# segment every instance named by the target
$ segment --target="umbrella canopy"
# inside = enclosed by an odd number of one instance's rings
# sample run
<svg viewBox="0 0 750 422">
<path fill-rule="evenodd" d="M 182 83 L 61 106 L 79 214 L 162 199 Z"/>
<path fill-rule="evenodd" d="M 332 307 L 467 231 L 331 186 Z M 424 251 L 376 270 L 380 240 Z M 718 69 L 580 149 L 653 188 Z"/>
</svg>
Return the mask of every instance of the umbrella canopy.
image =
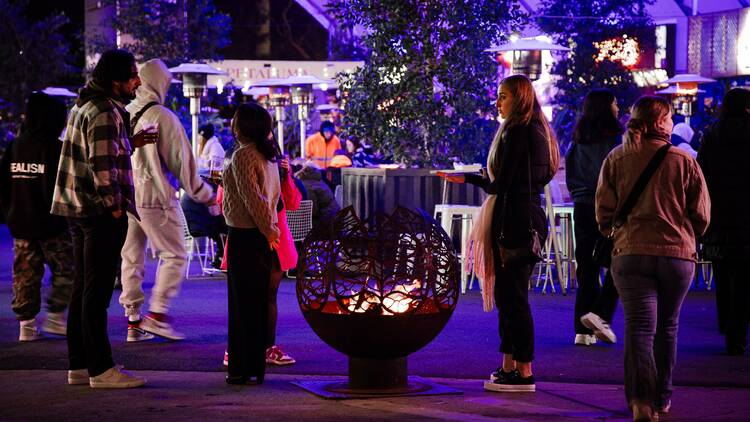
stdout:
<svg viewBox="0 0 750 422">
<path fill-rule="evenodd" d="M 286 79 L 276 78 L 267 78 L 250 84 L 254 87 L 265 87 L 286 86 L 290 86 Z"/>
<path fill-rule="evenodd" d="M 77 97 L 77 94 L 65 88 L 59 87 L 47 87 L 39 92 L 52 96 L 69 97 Z"/>
<path fill-rule="evenodd" d="M 323 111 L 340 110 L 340 107 L 336 104 L 321 104 L 315 108 L 319 111 Z"/>
<path fill-rule="evenodd" d="M 700 75 L 694 74 L 678 74 L 663 82 L 668 84 L 683 83 L 707 83 L 716 82 L 716 80 L 704 77 Z"/>
<path fill-rule="evenodd" d="M 517 40 L 509 42 L 498 46 L 494 46 L 484 50 L 484 51 L 489 52 L 518 51 L 543 50 L 562 51 L 569 51 L 569 48 L 534 38 L 521 38 Z"/>
<path fill-rule="evenodd" d="M 270 91 L 268 87 L 260 87 L 256 86 L 248 89 L 247 90 L 243 89 L 242 93 L 246 95 L 251 95 L 255 97 L 265 95 L 269 95 Z"/>
<path fill-rule="evenodd" d="M 188 73 L 197 74 L 226 75 L 226 72 L 212 67 L 206 64 L 202 63 L 183 63 L 178 66 L 167 69 L 173 73 L 177 73 L 190 74 Z"/>
<path fill-rule="evenodd" d="M 325 84 L 331 85 L 336 83 L 332 80 L 326 80 L 318 78 L 312 75 L 303 75 L 301 76 L 291 76 L 282 80 L 288 85 L 301 85 L 308 84 L 312 85 Z"/>
<path fill-rule="evenodd" d="M 676 85 L 671 85 L 668 87 L 657 91 L 654 93 L 658 94 L 673 95 L 678 93 L 678 91 Z M 707 91 L 699 89 L 698 88 L 697 93 L 704 93 Z"/>
</svg>

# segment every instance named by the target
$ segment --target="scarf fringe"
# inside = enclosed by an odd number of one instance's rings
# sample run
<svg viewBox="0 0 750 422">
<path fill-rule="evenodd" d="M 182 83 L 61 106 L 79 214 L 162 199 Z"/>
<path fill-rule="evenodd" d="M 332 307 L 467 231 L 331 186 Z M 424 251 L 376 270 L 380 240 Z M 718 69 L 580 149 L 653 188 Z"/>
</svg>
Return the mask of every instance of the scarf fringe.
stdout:
<svg viewBox="0 0 750 422">
<path fill-rule="evenodd" d="M 493 212 L 497 199 L 497 195 L 488 195 L 482 205 L 479 213 L 476 218 L 468 240 L 464 250 L 468 251 L 465 266 L 469 275 L 473 270 L 480 282 L 483 304 L 483 308 L 485 312 L 491 312 L 494 308 L 494 291 L 495 277 L 493 253 L 492 231 L 491 229 Z"/>
</svg>

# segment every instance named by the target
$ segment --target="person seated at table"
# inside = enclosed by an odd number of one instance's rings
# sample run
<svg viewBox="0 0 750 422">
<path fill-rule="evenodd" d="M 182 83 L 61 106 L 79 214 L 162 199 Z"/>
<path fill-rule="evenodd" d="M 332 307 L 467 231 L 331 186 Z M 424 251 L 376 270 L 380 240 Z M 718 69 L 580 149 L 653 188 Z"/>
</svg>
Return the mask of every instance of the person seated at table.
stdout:
<svg viewBox="0 0 750 422">
<path fill-rule="evenodd" d="M 197 162 L 199 170 L 208 172 L 211 168 L 213 159 L 213 168 L 221 168 L 226 153 L 219 140 L 215 135 L 215 129 L 213 125 L 209 123 L 200 127 L 198 133 L 199 145 Z"/>
<path fill-rule="evenodd" d="M 193 200 L 187 195 L 183 195 L 180 201 L 188 226 L 188 230 L 193 237 L 207 237 L 211 239 L 215 242 L 217 251 L 211 265 L 216 269 L 220 268 L 222 258 L 224 254 L 224 244 L 221 238 L 222 234 L 226 235 L 228 231 L 227 226 L 222 215 L 212 215 L 206 205 Z"/>
<path fill-rule="evenodd" d="M 328 185 L 324 182 L 324 178 L 321 171 L 314 162 L 310 161 L 299 171 L 294 175 L 301 180 L 308 194 L 308 199 L 313 200 L 313 212 L 312 219 L 314 227 L 322 222 L 324 223 L 332 219 L 340 209 L 332 191 Z"/>
</svg>

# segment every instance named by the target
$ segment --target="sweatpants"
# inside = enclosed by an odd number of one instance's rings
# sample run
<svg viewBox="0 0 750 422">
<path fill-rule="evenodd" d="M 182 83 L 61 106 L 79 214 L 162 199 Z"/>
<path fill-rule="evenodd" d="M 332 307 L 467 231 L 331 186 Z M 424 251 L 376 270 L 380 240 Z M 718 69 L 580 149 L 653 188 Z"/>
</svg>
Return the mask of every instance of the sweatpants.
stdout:
<svg viewBox="0 0 750 422">
<path fill-rule="evenodd" d="M 156 277 L 149 302 L 149 311 L 157 313 L 168 313 L 171 300 L 179 293 L 186 265 L 187 253 L 185 245 L 183 225 L 178 202 L 168 209 L 155 208 L 138 208 L 140 221 L 128 213 L 128 228 L 126 240 L 121 252 L 122 264 L 121 270 L 122 292 L 118 301 L 124 307 L 126 316 L 140 314 L 140 310 L 145 298 L 142 286 L 145 274 L 144 264 L 146 243 L 148 238 L 161 261 L 157 268 Z"/>
</svg>

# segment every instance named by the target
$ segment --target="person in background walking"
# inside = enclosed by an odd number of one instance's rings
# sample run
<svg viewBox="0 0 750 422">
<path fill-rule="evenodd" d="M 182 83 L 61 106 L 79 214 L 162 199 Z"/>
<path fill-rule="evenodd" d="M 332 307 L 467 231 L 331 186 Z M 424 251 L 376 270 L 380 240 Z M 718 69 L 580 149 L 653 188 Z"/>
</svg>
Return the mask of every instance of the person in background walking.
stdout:
<svg viewBox="0 0 750 422">
<path fill-rule="evenodd" d="M 128 229 L 126 239 L 121 251 L 122 265 L 122 292 L 119 299 L 128 320 L 127 341 L 133 342 L 151 339 L 154 334 L 171 340 L 184 340 L 185 335 L 175 330 L 168 314 L 172 299 L 179 293 L 187 260 L 187 252 L 184 239 L 183 220 L 176 195 L 179 189 L 184 190 L 184 196 L 204 204 L 216 204 L 213 188 L 199 178 L 195 162 L 185 130 L 176 115 L 163 105 L 172 76 L 164 62 L 153 58 L 142 65 L 139 72 L 142 85 L 138 90 L 137 98 L 126 107 L 132 115 L 132 127 L 134 132 L 156 125 L 158 141 L 135 151 L 132 156 L 137 214 L 127 213 Z M 145 273 L 145 250 L 147 239 L 151 242 L 160 259 L 149 303 L 149 313 L 142 317 L 141 308 L 145 300 L 142 285 Z"/>
<path fill-rule="evenodd" d="M 74 270 L 71 238 L 67 223 L 64 218 L 49 214 L 62 145 L 59 139 L 66 122 L 67 111 L 64 103 L 43 93 L 33 93 L 28 98 L 25 117 L 20 136 L 9 144 L 0 164 L 0 205 L 13 238 L 13 293 L 12 308 L 19 321 L 19 341 L 32 341 L 41 338 L 36 319 L 41 307 L 41 287 L 46 265 L 50 267 L 52 288 L 47 300 L 47 316 L 41 331 L 64 336 L 67 330 L 64 312 L 70 301 L 73 285 Z"/>
<path fill-rule="evenodd" d="M 745 355 L 748 343 L 748 326 L 750 319 L 750 281 L 746 275 L 744 264 L 750 254 L 750 221 L 747 216 L 750 205 L 750 186 L 741 175 L 746 174 L 747 159 L 750 155 L 750 91 L 736 87 L 727 92 L 721 106 L 718 121 L 707 127 L 698 156 L 698 161 L 704 172 L 712 202 L 711 223 L 703 240 L 705 257 L 713 263 L 719 330 L 725 337 L 726 352 L 731 355 Z"/>
<path fill-rule="evenodd" d="M 656 420 L 659 413 L 668 413 L 671 407 L 672 373 L 675 364 L 678 323 L 681 306 L 693 278 L 696 256 L 696 237 L 703 234 L 709 222 L 710 202 L 704 177 L 696 161 L 685 151 L 669 146 L 673 123 L 670 103 L 663 98 L 644 96 L 633 105 L 624 143 L 613 150 L 604 161 L 596 192 L 596 217 L 601 233 L 608 234 L 612 231 L 617 214 L 636 182 L 658 150 L 669 148 L 665 157 L 645 187 L 627 218 L 615 232 L 611 271 L 622 302 L 625 318 L 625 390 L 627 402 L 633 413 L 634 420 Z"/>
<path fill-rule="evenodd" d="M 281 271 L 277 251 L 280 239 L 277 211 L 281 188 L 276 160 L 276 148 L 269 138 L 272 128 L 272 119 L 266 110 L 256 103 L 245 103 L 239 106 L 232 121 L 232 129 L 237 142 L 237 148 L 223 170 L 224 197 L 222 202 L 224 214 L 228 227 L 227 270 L 229 314 L 228 329 L 228 348 L 229 362 L 226 382 L 230 384 L 245 384 L 253 377 L 259 385 L 263 382 L 265 373 L 266 349 L 269 340 L 268 323 L 269 286 L 272 273 Z"/>
<path fill-rule="evenodd" d="M 458 174 L 438 172 L 438 176 L 455 183 L 470 183 L 480 186 L 489 194 L 476 221 L 471 237 L 473 244 L 472 256 L 475 270 L 482 281 L 482 292 L 485 311 L 491 311 L 495 302 L 498 308 L 499 332 L 501 342 L 502 364 L 483 385 L 486 390 L 502 392 L 535 392 L 535 382 L 532 370 L 534 354 L 534 326 L 528 298 L 528 282 L 535 263 L 530 260 L 508 263 L 503 261 L 500 248 L 527 248 L 535 230 L 542 245 L 547 235 L 547 220 L 541 205 L 541 192 L 557 171 L 560 157 L 556 138 L 545 117 L 530 80 L 521 74 L 504 78 L 500 85 L 496 105 L 504 122 L 497 132 L 491 145 L 487 160 L 487 175 Z"/>
<path fill-rule="evenodd" d="M 593 260 L 592 255 L 596 241 L 602 237 L 596 224 L 594 201 L 599 173 L 603 162 L 608 153 L 620 143 L 624 129 L 618 120 L 618 111 L 617 100 L 611 90 L 599 89 L 590 91 L 584 100 L 582 116 L 577 123 L 573 135 L 573 145 L 566 157 L 566 183 L 574 203 L 575 252 L 577 289 L 574 314 L 575 344 L 587 346 L 595 343 L 597 338 L 608 343 L 616 343 L 616 336 L 610 326 L 617 303 L 618 297 L 609 269 L 606 270 L 603 284 L 600 289 L 600 277 L 602 268 Z"/>
</svg>

